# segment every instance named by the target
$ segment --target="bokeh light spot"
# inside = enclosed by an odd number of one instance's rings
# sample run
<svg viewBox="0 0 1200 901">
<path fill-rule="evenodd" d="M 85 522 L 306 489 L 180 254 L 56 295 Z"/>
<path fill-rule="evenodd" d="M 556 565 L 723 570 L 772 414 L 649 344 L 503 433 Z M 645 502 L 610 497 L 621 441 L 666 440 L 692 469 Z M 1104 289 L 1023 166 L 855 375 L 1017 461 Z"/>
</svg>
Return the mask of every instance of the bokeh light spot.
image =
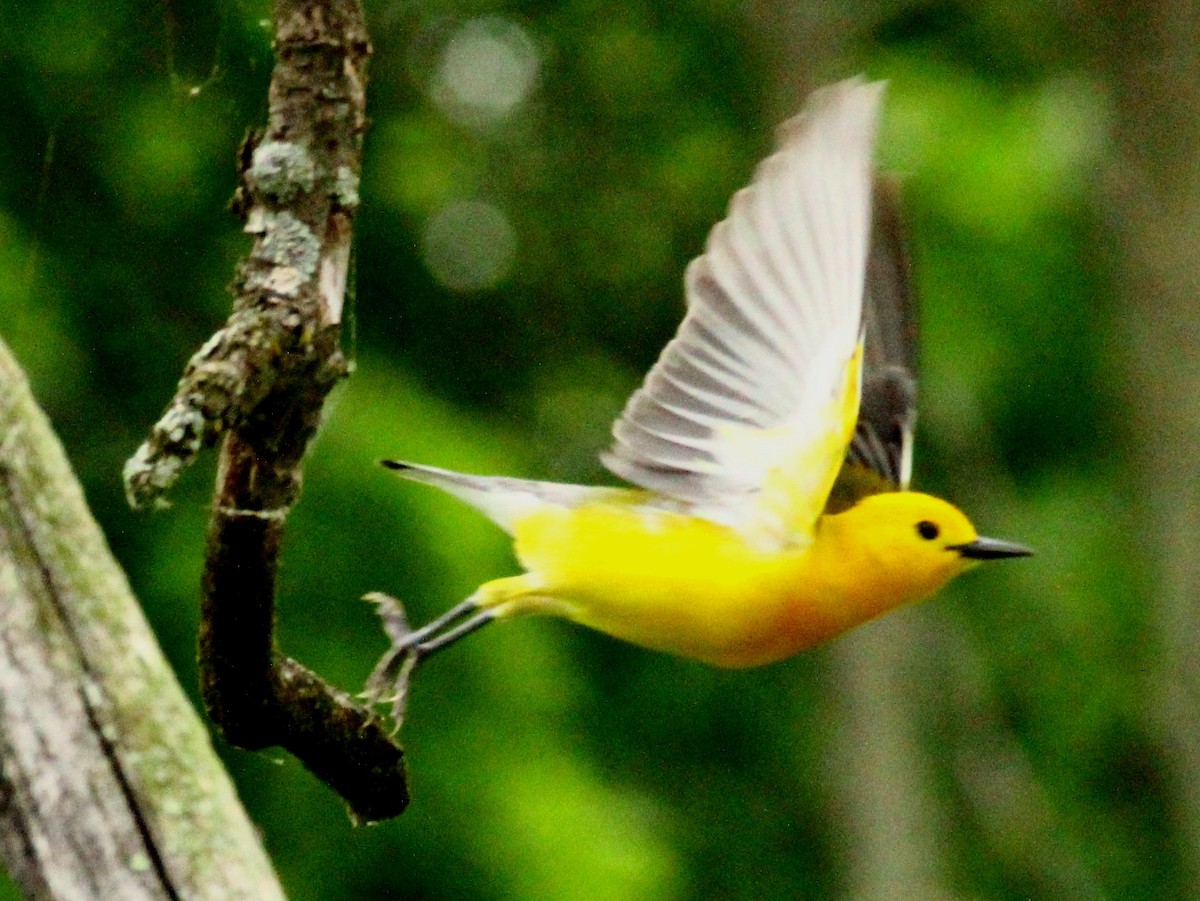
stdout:
<svg viewBox="0 0 1200 901">
<path fill-rule="evenodd" d="M 423 254 L 426 265 L 437 280 L 453 291 L 477 291 L 492 288 L 506 278 L 511 270 L 516 250 L 516 236 L 506 214 L 493 204 L 478 200 L 448 203 L 428 221 L 423 236 Z"/>
<path fill-rule="evenodd" d="M 505 119 L 526 100 L 536 84 L 539 68 L 537 49 L 529 35 L 518 24 L 496 17 L 485 17 L 466 22 L 454 32 L 446 43 L 431 91 L 434 100 L 446 115 L 465 124 L 476 126 L 493 125 Z"/>
</svg>

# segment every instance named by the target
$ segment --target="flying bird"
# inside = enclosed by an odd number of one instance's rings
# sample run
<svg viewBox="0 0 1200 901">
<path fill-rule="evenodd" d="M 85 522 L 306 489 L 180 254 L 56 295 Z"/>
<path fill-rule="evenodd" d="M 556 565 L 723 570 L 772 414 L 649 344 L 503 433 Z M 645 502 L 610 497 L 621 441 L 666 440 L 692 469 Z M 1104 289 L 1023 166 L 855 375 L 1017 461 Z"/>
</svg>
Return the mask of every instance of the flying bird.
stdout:
<svg viewBox="0 0 1200 901">
<path fill-rule="evenodd" d="M 876 174 L 871 157 L 884 84 L 856 78 L 816 91 L 803 111 L 780 129 L 777 149 L 758 169 L 685 273 L 687 310 L 679 329 L 613 426 L 613 444 L 601 458 L 607 469 L 636 488 L 595 487 L 460 473 L 414 463 L 382 461 L 404 478 L 435 486 L 477 509 L 510 534 L 523 574 L 494 579 L 423 628 L 410 629 L 399 601 L 372 593 L 392 645 L 367 681 L 366 698 L 390 703 L 397 728 L 402 720 L 409 679 L 418 662 L 489 623 L 529 614 L 555 615 L 639 645 L 725 667 L 754 667 L 790 657 L 901 605 L 926 598 L 979 561 L 1030 555 L 1022 545 L 980 536 L 966 515 L 944 500 L 909 489 L 916 404 L 915 325 L 892 183 Z"/>
</svg>

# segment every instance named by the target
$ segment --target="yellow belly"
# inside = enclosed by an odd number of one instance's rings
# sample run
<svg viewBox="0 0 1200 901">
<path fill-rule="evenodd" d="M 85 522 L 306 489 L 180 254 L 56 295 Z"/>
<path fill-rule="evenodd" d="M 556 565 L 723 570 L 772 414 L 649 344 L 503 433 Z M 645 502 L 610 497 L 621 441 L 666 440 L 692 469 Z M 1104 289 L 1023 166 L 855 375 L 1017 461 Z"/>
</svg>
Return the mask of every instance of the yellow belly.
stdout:
<svg viewBox="0 0 1200 901">
<path fill-rule="evenodd" d="M 511 595 L 512 611 L 548 609 L 623 640 L 724 666 L 754 666 L 791 656 L 848 628 L 847 606 L 841 592 L 813 573 L 809 551 L 768 552 L 752 547 L 735 531 L 695 517 L 633 506 L 599 504 L 573 509 L 546 506 L 515 523 L 516 554 L 530 575 L 514 579 L 530 597 L 525 605 Z"/>
</svg>

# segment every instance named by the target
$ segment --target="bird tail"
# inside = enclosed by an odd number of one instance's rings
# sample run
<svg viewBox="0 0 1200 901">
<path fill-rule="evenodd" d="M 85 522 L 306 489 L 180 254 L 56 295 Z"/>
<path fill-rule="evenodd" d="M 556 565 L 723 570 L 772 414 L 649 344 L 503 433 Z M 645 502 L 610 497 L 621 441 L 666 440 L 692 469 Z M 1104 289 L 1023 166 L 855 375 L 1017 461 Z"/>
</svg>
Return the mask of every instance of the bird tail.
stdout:
<svg viewBox="0 0 1200 901">
<path fill-rule="evenodd" d="M 515 520 L 546 504 L 571 508 L 620 493 L 625 493 L 622 489 L 603 488 L 493 476 L 472 475 L 430 466 L 395 460 L 382 460 L 382 465 L 394 471 L 403 478 L 438 488 L 477 509 L 507 532 L 513 535 Z"/>
</svg>

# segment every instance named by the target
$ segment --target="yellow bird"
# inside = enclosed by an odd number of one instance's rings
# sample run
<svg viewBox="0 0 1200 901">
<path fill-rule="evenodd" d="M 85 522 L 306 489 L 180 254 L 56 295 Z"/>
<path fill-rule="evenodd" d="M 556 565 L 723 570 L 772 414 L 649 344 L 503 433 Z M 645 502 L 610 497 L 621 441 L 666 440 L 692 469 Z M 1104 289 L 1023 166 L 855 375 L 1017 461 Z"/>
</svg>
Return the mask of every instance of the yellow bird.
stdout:
<svg viewBox="0 0 1200 901">
<path fill-rule="evenodd" d="M 705 251 L 686 271 L 687 312 L 677 333 L 613 426 L 614 445 L 601 457 L 608 469 L 637 488 L 594 487 L 464 474 L 411 463 L 383 461 L 405 478 L 432 485 L 472 505 L 512 535 L 523 574 L 487 582 L 463 602 L 421 629 L 410 630 L 399 603 L 384 595 L 373 595 L 393 645 L 368 680 L 367 698 L 391 701 L 397 725 L 402 718 L 409 677 L 419 661 L 490 622 L 526 614 L 556 615 L 642 646 L 726 667 L 755 667 L 795 655 L 903 604 L 923 599 L 981 560 L 1029 555 L 1024 546 L 979 536 L 966 515 L 944 500 L 908 490 L 915 405 L 913 320 L 891 196 L 873 171 L 872 152 L 883 85 L 852 79 L 815 92 L 803 112 L 782 127 L 777 151 L 760 166 L 750 186 L 735 194 L 728 217 L 711 231 Z"/>
</svg>

